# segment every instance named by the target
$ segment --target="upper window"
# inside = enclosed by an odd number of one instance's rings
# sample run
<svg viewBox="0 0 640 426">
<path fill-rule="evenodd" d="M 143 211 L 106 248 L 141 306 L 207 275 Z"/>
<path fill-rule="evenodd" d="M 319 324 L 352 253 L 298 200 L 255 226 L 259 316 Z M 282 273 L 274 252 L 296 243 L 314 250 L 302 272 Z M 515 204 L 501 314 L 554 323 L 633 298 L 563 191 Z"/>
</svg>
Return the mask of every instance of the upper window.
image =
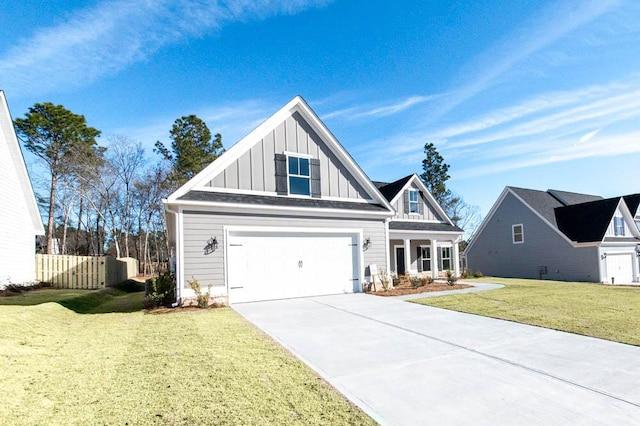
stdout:
<svg viewBox="0 0 640 426">
<path fill-rule="evenodd" d="M 617 236 L 623 236 L 625 235 L 625 231 L 624 220 L 622 217 L 614 217 L 614 235 Z"/>
<path fill-rule="evenodd" d="M 524 242 L 523 225 L 521 224 L 514 224 L 516 225 L 512 225 L 512 236 L 513 244 L 517 244 L 522 243 Z"/>
<path fill-rule="evenodd" d="M 419 213 L 419 201 L 418 190 L 413 189 L 409 189 L 409 212 L 412 213 Z"/>
<path fill-rule="evenodd" d="M 288 170 L 289 194 L 306 195 L 311 195 L 310 186 L 310 174 L 309 159 L 300 157 L 288 156 Z"/>
</svg>

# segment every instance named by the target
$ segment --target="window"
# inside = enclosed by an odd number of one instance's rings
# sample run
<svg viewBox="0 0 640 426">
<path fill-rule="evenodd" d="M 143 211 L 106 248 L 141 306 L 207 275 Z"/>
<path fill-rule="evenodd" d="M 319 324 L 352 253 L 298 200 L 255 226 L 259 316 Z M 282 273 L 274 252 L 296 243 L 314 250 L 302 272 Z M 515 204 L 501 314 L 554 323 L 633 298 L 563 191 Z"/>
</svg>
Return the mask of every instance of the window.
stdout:
<svg viewBox="0 0 640 426">
<path fill-rule="evenodd" d="M 441 247 L 440 250 L 441 254 L 440 261 L 440 270 L 444 271 L 452 269 L 451 268 L 451 248 L 449 247 Z"/>
<path fill-rule="evenodd" d="M 521 224 L 514 224 L 516 225 L 512 225 L 512 236 L 513 244 L 520 244 L 524 242 L 523 225 Z"/>
<path fill-rule="evenodd" d="M 422 271 L 430 271 L 431 269 L 431 248 L 429 247 L 421 247 L 420 254 L 420 260 L 422 263 Z"/>
<path fill-rule="evenodd" d="M 409 192 L 409 212 L 412 213 L 419 213 L 419 202 L 418 191 L 414 189 L 410 189 Z"/>
<path fill-rule="evenodd" d="M 288 170 L 289 194 L 305 195 L 310 196 L 310 173 L 309 160 L 308 158 L 304 158 L 289 156 L 288 159 Z"/>
<path fill-rule="evenodd" d="M 614 217 L 614 235 L 617 236 L 623 236 L 625 235 L 625 231 L 624 220 L 622 217 Z"/>
</svg>

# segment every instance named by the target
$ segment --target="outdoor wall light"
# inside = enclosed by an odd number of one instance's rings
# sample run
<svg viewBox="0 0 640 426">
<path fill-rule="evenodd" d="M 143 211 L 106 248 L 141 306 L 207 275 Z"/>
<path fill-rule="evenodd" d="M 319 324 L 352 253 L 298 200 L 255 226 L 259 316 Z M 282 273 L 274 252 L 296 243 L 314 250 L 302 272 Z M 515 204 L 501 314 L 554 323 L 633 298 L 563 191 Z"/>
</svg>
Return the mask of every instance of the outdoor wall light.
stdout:
<svg viewBox="0 0 640 426">
<path fill-rule="evenodd" d="M 204 248 L 204 254 L 207 255 L 213 253 L 218 247 L 218 245 L 217 238 L 214 236 L 207 241 L 207 243 Z"/>
<path fill-rule="evenodd" d="M 363 249 L 366 250 L 371 246 L 371 242 L 370 238 L 366 238 L 363 244 Z"/>
<path fill-rule="evenodd" d="M 603 260 L 606 259 L 607 255 L 608 254 L 604 253 L 601 255 L 601 259 Z"/>
</svg>

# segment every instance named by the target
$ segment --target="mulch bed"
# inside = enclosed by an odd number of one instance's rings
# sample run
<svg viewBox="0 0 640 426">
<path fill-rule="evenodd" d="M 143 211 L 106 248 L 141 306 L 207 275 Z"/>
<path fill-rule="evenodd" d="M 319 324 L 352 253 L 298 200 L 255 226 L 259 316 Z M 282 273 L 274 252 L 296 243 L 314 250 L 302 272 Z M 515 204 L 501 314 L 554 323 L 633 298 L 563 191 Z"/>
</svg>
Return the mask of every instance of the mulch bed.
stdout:
<svg viewBox="0 0 640 426">
<path fill-rule="evenodd" d="M 450 285 L 446 283 L 436 282 L 430 284 L 426 284 L 415 288 L 411 286 L 411 284 L 407 282 L 403 282 L 392 289 L 386 290 L 366 292 L 369 294 L 386 297 L 389 296 L 396 296 L 425 293 L 437 291 L 458 290 L 471 287 L 470 285 L 462 284 L 458 284 Z"/>
</svg>

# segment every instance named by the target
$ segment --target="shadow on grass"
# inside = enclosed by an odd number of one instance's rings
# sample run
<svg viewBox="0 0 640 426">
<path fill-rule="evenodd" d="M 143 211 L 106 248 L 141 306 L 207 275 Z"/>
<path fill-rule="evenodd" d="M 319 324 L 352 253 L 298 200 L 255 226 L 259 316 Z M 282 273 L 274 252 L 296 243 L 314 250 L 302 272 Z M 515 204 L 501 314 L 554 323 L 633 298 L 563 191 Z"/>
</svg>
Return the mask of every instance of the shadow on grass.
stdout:
<svg viewBox="0 0 640 426">
<path fill-rule="evenodd" d="M 84 314 L 125 313 L 141 311 L 144 307 L 144 284 L 131 280 L 127 280 L 111 288 L 99 290 L 78 290 L 56 289 L 49 288 L 23 292 L 13 296 L 0 298 L 0 305 L 10 305 L 29 306 L 52 302 L 57 303 L 77 313 Z"/>
</svg>

